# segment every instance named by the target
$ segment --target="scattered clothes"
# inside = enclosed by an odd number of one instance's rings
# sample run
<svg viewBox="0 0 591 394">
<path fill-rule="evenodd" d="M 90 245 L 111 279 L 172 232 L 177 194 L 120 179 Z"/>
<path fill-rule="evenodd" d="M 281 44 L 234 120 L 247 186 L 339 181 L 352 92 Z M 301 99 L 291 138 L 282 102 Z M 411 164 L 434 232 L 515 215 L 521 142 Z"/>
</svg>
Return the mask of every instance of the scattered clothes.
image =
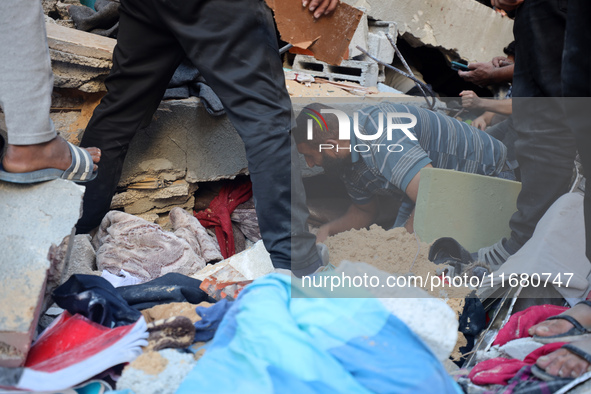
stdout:
<svg viewBox="0 0 591 394">
<path fill-rule="evenodd" d="M 124 363 L 132 361 L 142 353 L 141 346 L 146 346 L 148 334 L 143 316 L 132 324 L 113 328 L 107 328 L 93 322 L 78 314 L 74 315 L 64 312 L 45 330 L 41 333 L 29 351 L 24 368 L 0 368 L 0 384 L 24 390 L 50 392 L 66 389 L 86 381 L 112 367 Z M 9 371 L 12 381 L 7 381 L 5 371 Z"/>
<path fill-rule="evenodd" d="M 455 239 L 448 237 L 444 237 L 436 240 L 432 245 L 429 252 L 428 259 L 436 264 L 449 264 L 451 265 L 458 264 L 466 266 L 474 262 L 469 251 L 462 247 Z M 458 272 L 461 272 L 461 268 Z"/>
<path fill-rule="evenodd" d="M 201 320 L 195 323 L 196 332 L 195 333 L 194 340 L 200 342 L 206 342 L 213 338 L 216 331 L 226 313 L 232 305 L 233 303 L 225 299 L 224 299 L 209 307 L 198 306 L 195 311 L 201 316 Z"/>
<path fill-rule="evenodd" d="M 117 211 L 110 211 L 103 220 L 93 242 L 97 252 L 96 258 L 98 270 L 106 270 L 113 274 L 117 274 L 123 269 L 143 282 L 155 279 L 167 273 L 172 272 L 188 275 L 195 273 L 204 267 L 207 262 L 218 261 L 222 258 L 215 242 L 197 220 L 181 208 L 175 206 L 170 213 L 170 218 L 174 233 L 163 231 L 160 226 L 135 216 Z"/>
<path fill-rule="evenodd" d="M 408 327 L 392 314 L 376 298 L 330 298 L 327 288 L 304 288 L 296 285 L 302 281 L 279 274 L 270 274 L 256 280 L 243 291 L 227 312 L 205 354 L 179 387 L 177 393 L 243 393 L 247 392 L 268 393 L 304 392 L 327 393 L 369 393 L 373 392 L 439 394 L 462 392 L 430 350 Z"/>
<path fill-rule="evenodd" d="M 75 25 L 76 29 L 108 37 L 116 38 L 118 30 L 119 10 L 120 0 L 96 0 L 94 7 L 96 11 L 89 7 L 83 6 L 72 5 L 67 9 Z"/>
<path fill-rule="evenodd" d="M 509 381 L 507 386 L 494 391 L 495 394 L 547 394 L 556 392 L 564 386 L 572 381 L 572 379 L 564 378 L 557 379 L 549 382 L 542 381 L 536 378 L 531 372 L 532 366 L 528 365 L 519 370 L 515 376 L 511 379 Z"/>
<path fill-rule="evenodd" d="M 252 183 L 247 179 L 227 184 L 221 189 L 218 195 L 212 201 L 207 209 L 194 214 L 201 224 L 207 228 L 214 227 L 223 258 L 225 259 L 235 254 L 234 239 L 232 228 L 231 217 L 232 212 L 242 203 L 249 200 L 252 196 Z"/>
<path fill-rule="evenodd" d="M 214 304 L 207 302 L 201 302 L 198 304 L 193 304 L 186 302 L 174 302 L 172 303 L 158 305 L 141 311 L 147 323 L 153 322 L 153 321 L 165 319 L 176 316 L 184 316 L 191 320 L 192 324 L 193 324 L 202 319 L 196 312 L 196 306 L 203 306 L 208 307 Z"/>
<path fill-rule="evenodd" d="M 469 375 L 470 380 L 475 384 L 480 385 L 496 384 L 507 385 L 509 380 L 514 377 L 517 372 L 524 366 L 526 365 L 523 361 L 515 359 L 508 359 L 500 357 L 483 361 L 474 366 Z"/>
<path fill-rule="evenodd" d="M 73 315 L 77 313 L 85 317 L 94 322 L 110 328 L 133 324 L 141 317 L 141 313 L 130 307 L 126 301 L 106 279 L 92 275 L 72 275 L 66 282 L 54 290 L 53 297 L 57 305 L 66 310 Z"/>
<path fill-rule="evenodd" d="M 466 297 L 463 310 L 459 317 L 459 326 L 458 331 L 462 333 L 466 339 L 466 346 L 462 347 L 459 349 L 462 354 L 465 354 L 472 351 L 477 338 L 481 331 L 485 329 L 487 325 L 486 320 L 486 312 L 480 300 L 474 297 Z M 459 367 L 464 360 L 464 357 L 457 362 Z"/>
<path fill-rule="evenodd" d="M 529 354 L 523 361 L 516 359 L 510 359 L 499 357 L 483 361 L 474 366 L 469 375 L 470 380 L 474 383 L 478 385 L 498 384 L 505 385 L 525 366 L 530 366 L 534 364 L 539 357 L 552 353 L 561 347 L 564 343 L 554 343 L 540 347 Z"/>
<path fill-rule="evenodd" d="M 151 308 L 157 305 L 173 303 L 174 302 L 187 302 L 193 304 L 198 304 L 203 301 L 215 303 L 215 301 L 199 288 L 201 281 L 176 273 L 169 273 L 161 277 L 145 283 L 137 285 L 119 287 L 116 290 L 127 303 L 133 308 L 137 310 L 141 310 Z"/>
<path fill-rule="evenodd" d="M 257 242 L 262 239 L 260 233 L 258 222 L 258 218 L 256 214 L 253 198 L 251 198 L 246 202 L 241 204 L 235 209 L 231 215 L 231 220 L 236 225 L 246 238 L 253 242 Z"/>
<path fill-rule="evenodd" d="M 506 324 L 500 330 L 493 344 L 494 345 L 503 345 L 510 341 L 515 339 L 529 337 L 529 328 L 544 321 L 549 317 L 557 315 L 568 309 L 569 308 L 552 305 L 540 305 L 530 307 L 522 311 L 514 313 Z"/>
<path fill-rule="evenodd" d="M 207 84 L 204 78 L 188 58 L 185 58 L 175 72 L 170 82 L 163 98 L 166 99 L 184 99 L 193 96 L 199 97 L 208 113 L 213 116 L 220 116 L 225 114 L 225 110 L 219 98 Z"/>
<path fill-rule="evenodd" d="M 195 333 L 196 329 L 191 320 L 184 316 L 176 316 L 155 321 L 147 324 L 147 330 L 149 334 L 148 341 L 148 345 L 147 349 L 156 351 L 168 348 L 188 348 L 194 341 Z"/>
<path fill-rule="evenodd" d="M 128 273 L 127 271 L 123 270 L 120 271 L 119 275 L 114 275 L 107 271 L 103 269 L 101 276 L 112 284 L 115 288 L 123 286 L 133 285 L 141 283 L 142 281 Z"/>
<path fill-rule="evenodd" d="M 234 300 L 245 287 L 253 281 L 245 278 L 236 268 L 229 264 L 227 264 L 207 277 L 203 279 L 200 288 L 213 298 L 218 301 L 223 299 Z"/>
</svg>

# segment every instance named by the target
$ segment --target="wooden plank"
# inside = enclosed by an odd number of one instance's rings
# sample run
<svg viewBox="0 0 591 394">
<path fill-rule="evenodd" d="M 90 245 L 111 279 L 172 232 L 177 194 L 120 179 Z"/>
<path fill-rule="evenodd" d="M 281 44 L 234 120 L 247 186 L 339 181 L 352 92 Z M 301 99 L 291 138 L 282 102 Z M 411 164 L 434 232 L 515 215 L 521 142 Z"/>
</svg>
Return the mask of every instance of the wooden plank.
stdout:
<svg viewBox="0 0 591 394">
<path fill-rule="evenodd" d="M 54 23 L 46 23 L 46 26 L 49 48 L 55 50 L 67 53 L 105 60 L 111 60 L 113 51 L 117 41 L 114 39 L 58 25 Z"/>
<path fill-rule="evenodd" d="M 351 40 L 362 16 L 363 12 L 344 3 L 340 3 L 336 10 L 330 15 L 315 19 L 312 12 L 302 6 L 301 1 L 297 0 L 267 0 L 267 4 L 274 10 L 277 26 L 283 40 L 297 47 L 306 46 L 302 49 L 307 49 L 313 52 L 315 59 L 338 66 L 345 57 Z"/>
</svg>

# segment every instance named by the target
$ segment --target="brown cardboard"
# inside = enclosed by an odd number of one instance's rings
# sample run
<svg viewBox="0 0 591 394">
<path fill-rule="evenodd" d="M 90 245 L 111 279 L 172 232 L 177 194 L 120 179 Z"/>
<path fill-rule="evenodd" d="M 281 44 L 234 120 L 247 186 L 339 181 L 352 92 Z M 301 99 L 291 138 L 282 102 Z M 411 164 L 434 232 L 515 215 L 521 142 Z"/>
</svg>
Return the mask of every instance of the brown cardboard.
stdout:
<svg viewBox="0 0 591 394">
<path fill-rule="evenodd" d="M 313 43 L 307 49 L 311 51 L 316 59 L 334 65 L 339 65 L 345 57 L 351 40 L 362 16 L 363 12 L 344 3 L 340 3 L 334 12 L 329 15 L 325 15 L 317 19 L 313 18 L 314 13 L 303 7 L 301 1 L 295 0 L 266 0 L 268 5 L 273 9 L 278 29 L 281 35 L 281 39 L 295 46 L 299 46 L 303 43 Z"/>
</svg>

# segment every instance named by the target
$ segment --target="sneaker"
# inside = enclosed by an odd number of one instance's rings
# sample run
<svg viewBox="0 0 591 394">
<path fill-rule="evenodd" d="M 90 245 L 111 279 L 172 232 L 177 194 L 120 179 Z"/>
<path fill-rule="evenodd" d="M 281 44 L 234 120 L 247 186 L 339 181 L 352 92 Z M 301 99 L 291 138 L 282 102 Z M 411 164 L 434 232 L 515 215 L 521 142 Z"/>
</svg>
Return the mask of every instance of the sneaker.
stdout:
<svg viewBox="0 0 591 394">
<path fill-rule="evenodd" d="M 486 247 L 480 248 L 477 252 L 472 254 L 472 258 L 479 262 L 483 263 L 490 267 L 494 271 L 498 270 L 500 266 L 512 255 L 504 248 L 503 243 L 506 239 L 504 238 L 493 245 Z"/>
</svg>

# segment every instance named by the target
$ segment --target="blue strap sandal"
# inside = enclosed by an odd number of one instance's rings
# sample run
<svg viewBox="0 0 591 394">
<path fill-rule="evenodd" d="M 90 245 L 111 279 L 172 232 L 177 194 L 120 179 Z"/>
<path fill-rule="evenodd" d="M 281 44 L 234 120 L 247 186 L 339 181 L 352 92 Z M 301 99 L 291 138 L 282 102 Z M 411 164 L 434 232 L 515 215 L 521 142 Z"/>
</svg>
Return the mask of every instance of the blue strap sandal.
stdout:
<svg viewBox="0 0 591 394">
<path fill-rule="evenodd" d="M 93 170 L 94 164 L 91 156 L 89 152 L 68 142 L 72 158 L 71 166 L 65 170 L 50 168 L 30 172 L 20 173 L 13 173 L 5 171 L 0 162 L 0 180 L 13 183 L 26 184 L 31 184 L 58 179 L 64 179 L 76 182 L 87 182 L 96 178 L 98 171 Z"/>
</svg>

